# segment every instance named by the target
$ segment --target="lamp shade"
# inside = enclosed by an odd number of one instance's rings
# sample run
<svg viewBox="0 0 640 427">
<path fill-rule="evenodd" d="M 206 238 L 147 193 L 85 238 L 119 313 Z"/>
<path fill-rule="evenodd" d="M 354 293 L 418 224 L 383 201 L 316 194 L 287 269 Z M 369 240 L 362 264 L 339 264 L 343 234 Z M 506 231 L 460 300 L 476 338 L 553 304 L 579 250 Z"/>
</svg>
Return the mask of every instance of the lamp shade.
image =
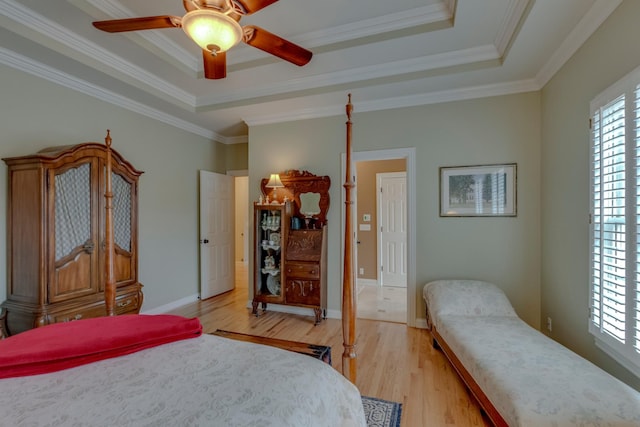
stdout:
<svg viewBox="0 0 640 427">
<path fill-rule="evenodd" d="M 187 35 L 203 49 L 214 53 L 227 51 L 241 40 L 243 32 L 241 26 L 233 19 L 226 15 L 216 11 L 204 9 L 189 11 L 182 19 L 182 28 Z"/>
<path fill-rule="evenodd" d="M 265 187 L 272 188 L 279 188 L 284 187 L 280 179 L 279 174 L 271 174 L 268 182 L 265 186 Z"/>
</svg>

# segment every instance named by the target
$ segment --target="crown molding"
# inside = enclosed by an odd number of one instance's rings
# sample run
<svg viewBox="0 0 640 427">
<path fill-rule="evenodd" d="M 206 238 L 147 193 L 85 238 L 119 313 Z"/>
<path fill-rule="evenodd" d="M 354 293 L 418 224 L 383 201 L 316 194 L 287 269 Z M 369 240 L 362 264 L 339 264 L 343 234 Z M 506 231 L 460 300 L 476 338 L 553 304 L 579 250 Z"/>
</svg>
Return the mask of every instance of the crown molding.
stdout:
<svg viewBox="0 0 640 427">
<path fill-rule="evenodd" d="M 202 70 L 201 55 L 196 55 L 185 49 L 170 38 L 156 31 L 140 31 L 135 34 L 144 39 L 165 54 L 173 58 L 180 63 L 186 66 L 195 73 Z M 129 18 L 135 16 L 134 12 L 125 6 L 118 0 L 83 0 L 87 3 L 104 13 L 112 19 L 118 19 Z"/>
<path fill-rule="evenodd" d="M 116 55 L 112 54 L 94 43 L 47 19 L 13 0 L 2 0 L 0 4 L 0 12 L 11 19 L 37 33 L 53 40 L 74 51 L 88 56 L 107 66 L 159 90 L 171 98 L 176 99 L 190 106 L 195 105 L 195 96 L 177 87 Z"/>
<path fill-rule="evenodd" d="M 541 87 L 547 84 L 549 81 L 572 56 L 600 26 L 622 2 L 622 0 L 596 0 L 595 4 L 588 11 L 560 45 L 536 75 L 536 80 Z"/>
<path fill-rule="evenodd" d="M 509 2 L 505 16 L 494 41 L 496 48 L 502 57 L 505 54 L 508 48 L 513 42 L 524 17 L 528 10 L 533 4 L 534 0 L 513 0 Z"/>
<path fill-rule="evenodd" d="M 435 5 L 424 6 L 408 10 L 391 13 L 381 17 L 373 18 L 334 27 L 311 32 L 299 37 L 298 39 L 311 47 L 328 45 L 372 36 L 419 26 L 441 22 L 445 22 L 453 20 L 453 11 L 448 8 L 443 2 Z"/>
<path fill-rule="evenodd" d="M 291 40 L 309 48 L 329 45 L 388 32 L 400 30 L 417 26 L 441 22 L 453 21 L 454 9 L 451 0 L 436 4 L 393 13 L 378 18 L 363 20 L 353 23 L 307 33 L 298 37 L 292 36 Z M 191 54 L 165 36 L 141 31 L 139 35 L 168 55 L 179 61 L 195 71 L 201 70 L 200 55 Z M 118 0 L 85 0 L 91 5 L 114 19 L 119 19 L 133 16 L 133 12 L 125 6 Z M 233 54 L 234 65 L 258 58 L 262 55 L 258 50 L 248 48 Z"/>
<path fill-rule="evenodd" d="M 212 131 L 152 108 L 145 105 L 92 84 L 78 78 L 51 68 L 43 64 L 9 50 L 0 47 L 0 63 L 82 93 L 151 118 L 200 136 L 223 143 L 226 138 Z"/>
<path fill-rule="evenodd" d="M 451 4 L 451 0 L 441 2 L 441 3 L 393 13 L 379 18 L 364 20 L 346 25 L 337 26 L 308 33 L 298 37 L 292 36 L 291 40 L 302 45 L 313 47 L 323 46 L 384 33 L 432 23 L 452 21 L 454 10 Z M 140 36 L 159 49 L 196 72 L 202 69 L 200 55 L 193 55 L 167 37 L 157 33 L 139 32 Z M 119 19 L 133 16 L 133 12 L 125 6 L 118 0 L 86 0 L 90 5 L 115 19 Z M 258 58 L 263 55 L 254 49 L 246 49 L 233 53 L 234 65 Z"/>
<path fill-rule="evenodd" d="M 623 0 L 596 0 L 594 4 L 536 75 L 534 79 L 442 91 L 406 96 L 358 102 L 357 112 L 375 111 L 409 107 L 540 90 L 620 4 Z M 396 75 L 399 68 L 405 73 L 420 72 L 502 58 L 501 56 L 508 47 L 519 26 L 516 19 L 528 8 L 529 0 L 511 0 L 508 16 L 503 22 L 503 26 L 495 40 L 495 44 L 386 64 L 359 68 L 289 81 L 285 84 L 288 92 L 297 91 L 309 87 L 316 88 L 349 83 L 358 78 L 376 79 Z M 198 98 L 113 55 L 108 54 L 98 46 L 83 39 L 79 39 L 77 35 L 31 11 L 14 0 L 1 0 L 0 13 L 36 32 L 76 51 L 89 54 L 105 64 L 147 84 L 152 84 L 168 95 L 194 108 L 198 106 L 206 107 L 207 103 L 219 104 L 241 100 L 256 96 L 269 96 L 280 92 L 284 88 L 267 88 L 256 91 L 248 89 L 224 98 L 216 95 L 215 100 L 204 97 Z M 0 62 L 17 69 L 184 130 L 226 144 L 247 143 L 247 136 L 225 137 L 214 132 L 142 104 L 54 69 L 9 50 L 0 48 Z M 345 106 L 341 104 L 272 114 L 242 117 L 249 126 L 342 115 Z M 431 13 L 433 20 L 439 11 L 423 12 L 423 18 Z M 456 0 L 448 0 L 449 9 L 455 8 Z M 115 0 L 107 0 L 111 3 L 118 4 Z M 449 11 L 448 16 L 453 17 L 453 13 Z"/>
<path fill-rule="evenodd" d="M 357 102 L 357 112 L 368 112 L 379 111 L 458 101 L 538 91 L 540 87 L 534 79 L 503 83 L 486 85 L 413 95 Z M 292 112 L 242 117 L 246 124 L 252 126 L 335 116 L 344 114 L 344 104 L 316 108 L 298 109 Z"/>
<path fill-rule="evenodd" d="M 421 7 L 389 14 L 382 17 L 369 19 L 306 33 L 298 36 L 291 35 L 291 40 L 296 43 L 311 48 L 331 45 L 376 35 L 383 33 L 401 30 L 413 27 L 441 22 L 452 22 L 454 18 L 454 10 L 446 1 L 439 4 Z M 258 58 L 262 55 L 258 50 L 248 48 L 234 53 L 234 63 L 240 63 L 245 62 Z"/>
<path fill-rule="evenodd" d="M 245 143 L 248 143 L 248 135 L 241 135 L 243 136 L 231 137 L 223 137 L 223 140 L 219 141 L 225 144 L 229 145 Z"/>
<path fill-rule="evenodd" d="M 494 45 L 486 45 L 467 49 L 442 53 L 404 60 L 326 73 L 319 75 L 291 79 L 287 81 L 258 88 L 249 88 L 236 90 L 232 93 L 208 95 L 199 97 L 197 101 L 197 108 L 205 108 L 212 105 L 230 103 L 258 97 L 265 97 L 283 93 L 327 87 L 359 81 L 383 78 L 399 75 L 398 70 L 402 70 L 402 74 L 419 73 L 456 66 L 461 66 L 499 59 L 501 59 Z"/>
<path fill-rule="evenodd" d="M 481 86 L 408 96 L 369 101 L 358 103 L 358 111 L 360 112 L 409 107 L 478 98 L 541 90 L 553 76 L 599 27 L 622 2 L 622 0 L 597 0 L 592 7 L 571 32 L 533 79 L 492 85 Z M 302 109 L 287 113 L 245 117 L 243 119 L 249 126 L 333 116 L 343 114 L 343 105 L 335 105 L 327 107 Z M 524 12 L 526 0 L 516 0 L 511 3 L 512 10 L 517 9 L 521 12 L 512 11 L 504 23 L 502 35 L 496 39 L 496 51 L 502 53 L 502 49 L 508 46 L 505 28 L 514 27 L 515 17 Z"/>
</svg>

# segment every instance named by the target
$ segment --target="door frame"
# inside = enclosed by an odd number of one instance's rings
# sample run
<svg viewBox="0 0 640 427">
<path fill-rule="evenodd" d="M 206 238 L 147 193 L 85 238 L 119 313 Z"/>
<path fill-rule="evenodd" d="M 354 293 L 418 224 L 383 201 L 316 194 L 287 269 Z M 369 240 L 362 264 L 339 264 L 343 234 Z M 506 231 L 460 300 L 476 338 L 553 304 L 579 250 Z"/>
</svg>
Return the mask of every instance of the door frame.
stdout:
<svg viewBox="0 0 640 427">
<path fill-rule="evenodd" d="M 250 205 L 248 197 L 248 190 L 247 193 L 247 223 L 243 226 L 244 234 L 243 244 L 244 246 L 243 251 L 244 263 L 249 266 L 249 261 L 251 257 L 250 251 L 251 245 L 249 242 L 249 231 L 251 228 L 252 221 L 252 217 L 250 209 Z M 249 178 L 249 173 L 248 169 L 241 169 L 237 170 L 227 170 L 226 174 L 235 177 L 244 177 Z M 234 197 L 237 197 L 237 188 L 234 192 Z M 237 219 L 237 211 L 236 216 Z"/>
<path fill-rule="evenodd" d="M 416 211 L 416 147 L 355 152 L 351 155 L 352 163 L 364 161 L 404 159 L 406 163 L 407 185 L 407 326 L 415 327 L 417 322 L 416 275 L 416 239 L 415 232 L 417 224 Z M 344 236 L 345 222 L 345 204 L 346 192 L 342 185 L 341 200 L 341 224 L 342 236 Z M 346 153 L 341 153 L 341 178 L 345 180 L 346 170 Z M 344 265 L 344 238 L 341 238 L 341 265 Z M 343 282 L 343 271 L 341 267 L 341 285 Z"/>
</svg>

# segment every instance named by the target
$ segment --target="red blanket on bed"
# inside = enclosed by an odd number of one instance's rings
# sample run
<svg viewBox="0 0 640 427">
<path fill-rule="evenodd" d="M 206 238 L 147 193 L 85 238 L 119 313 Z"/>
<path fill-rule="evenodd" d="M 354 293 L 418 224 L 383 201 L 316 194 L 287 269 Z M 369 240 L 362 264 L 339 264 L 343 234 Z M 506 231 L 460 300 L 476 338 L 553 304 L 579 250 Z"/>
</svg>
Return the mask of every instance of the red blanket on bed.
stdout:
<svg viewBox="0 0 640 427">
<path fill-rule="evenodd" d="M 5 378 L 39 374 L 57 371 L 109 358 L 128 354 L 159 345 L 179 340 L 196 337 L 202 335 L 202 326 L 198 318 L 190 319 L 172 315 L 123 315 L 119 316 L 94 318 L 64 323 L 58 323 L 30 330 L 0 341 L 0 378 Z"/>
</svg>

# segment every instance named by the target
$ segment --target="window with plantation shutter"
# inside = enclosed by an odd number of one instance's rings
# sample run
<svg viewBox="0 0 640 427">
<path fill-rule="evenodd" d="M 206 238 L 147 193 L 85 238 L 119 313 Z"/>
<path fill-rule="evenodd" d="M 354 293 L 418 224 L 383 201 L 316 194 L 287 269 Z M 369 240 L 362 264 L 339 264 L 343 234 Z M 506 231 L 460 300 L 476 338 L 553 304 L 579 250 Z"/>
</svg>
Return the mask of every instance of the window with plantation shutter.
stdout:
<svg viewBox="0 0 640 427">
<path fill-rule="evenodd" d="M 598 96 L 591 104 L 591 166 L 590 265 L 590 314 L 589 331 L 595 338 L 596 345 L 634 373 L 640 377 L 640 69 L 633 72 Z"/>
</svg>

